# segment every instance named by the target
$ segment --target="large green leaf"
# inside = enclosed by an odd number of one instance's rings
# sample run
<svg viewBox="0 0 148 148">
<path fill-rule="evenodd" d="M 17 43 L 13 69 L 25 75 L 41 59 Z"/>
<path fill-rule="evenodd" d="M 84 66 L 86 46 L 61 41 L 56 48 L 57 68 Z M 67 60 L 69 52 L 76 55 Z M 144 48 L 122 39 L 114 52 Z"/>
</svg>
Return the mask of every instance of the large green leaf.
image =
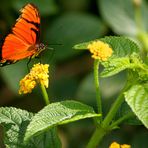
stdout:
<svg viewBox="0 0 148 148">
<path fill-rule="evenodd" d="M 49 147 L 49 143 L 53 148 L 60 148 L 60 143 L 56 134 L 56 133 L 55 129 L 51 129 L 51 130 L 43 134 L 36 137 L 27 143 L 27 145 L 23 142 L 26 129 L 31 120 L 33 116 L 33 114 L 28 112 L 24 110 L 19 109 L 12 107 L 1 107 L 0 110 L 0 124 L 2 124 L 4 128 L 4 142 L 6 146 L 10 148 L 27 148 L 25 147 L 33 148 L 37 147 L 42 148 Z M 54 132 L 54 136 L 53 134 Z"/>
<path fill-rule="evenodd" d="M 125 37 L 109 36 L 110 37 L 101 38 L 96 40 L 96 41 L 99 40 L 100 40 L 110 45 L 110 46 L 113 50 L 113 55 L 116 57 L 122 57 L 130 55 L 134 52 L 139 52 L 139 48 L 136 43 L 129 39 Z M 88 41 L 90 42 L 86 42 L 78 44 L 73 47 L 76 49 L 87 49 L 87 46 L 92 42 L 94 41 Z"/>
<path fill-rule="evenodd" d="M 145 126 L 146 127 L 148 128 L 148 83 L 142 85 L 138 84 L 140 85 L 134 85 L 126 92 L 125 93 L 125 99 L 128 104 L 131 108 L 134 113 L 136 114 L 139 119 Z"/>
<path fill-rule="evenodd" d="M 25 146 L 23 143 L 23 141 L 25 130 L 28 124 L 33 116 L 33 114 L 23 110 L 14 108 L 13 107 L 7 108 L 9 107 L 1 107 L 0 110 L 0 122 L 4 127 L 5 131 L 4 136 L 5 139 L 4 140 L 5 145 L 7 145 L 7 147 L 12 147 L 16 148 L 20 147 L 21 148 Z M 27 145 L 30 146 L 30 144 Z"/>
<path fill-rule="evenodd" d="M 45 107 L 35 115 L 33 119 L 30 123 L 27 129 L 25 136 L 25 141 L 29 140 L 31 137 L 44 131 L 45 131 L 54 126 L 64 124 L 78 120 L 86 118 L 89 118 L 99 116 L 99 115 L 94 112 L 93 108 L 84 104 L 74 101 L 64 101 L 56 103 L 49 104 L 49 105 Z"/>
<path fill-rule="evenodd" d="M 99 19 L 99 18 L 92 15 L 81 14 L 77 13 L 70 13 L 62 15 L 55 20 L 54 21 L 49 28 L 47 28 L 45 39 L 45 41 L 49 44 L 55 44 L 57 43 L 62 45 L 60 46 L 50 46 L 53 47 L 55 49 L 55 53 L 54 58 L 58 60 L 63 60 L 72 56 L 73 56 L 80 53 L 75 51 L 72 48 L 73 45 L 79 42 L 91 40 L 98 37 L 102 36 L 105 30 L 105 26 Z"/>
<path fill-rule="evenodd" d="M 103 17 L 113 30 L 115 32 L 119 34 L 124 34 L 132 36 L 135 36 L 138 30 L 137 25 L 135 19 L 135 12 L 134 5 L 132 0 L 98 0 L 98 6 L 100 7 L 101 13 Z M 144 0 L 140 2 L 142 2 L 142 6 L 140 6 L 142 17 L 142 21 L 143 26 L 142 26 L 145 31 L 146 33 L 148 29 L 148 22 L 147 18 L 148 14 L 148 8 L 147 4 L 145 0 Z"/>
<path fill-rule="evenodd" d="M 137 44 L 133 41 L 130 39 L 126 37 L 110 36 L 112 37 L 107 37 L 100 39 L 103 41 L 109 44 L 113 50 L 113 54 L 118 57 L 122 57 L 131 55 L 132 54 L 134 53 L 132 52 L 139 52 L 139 48 Z"/>
</svg>

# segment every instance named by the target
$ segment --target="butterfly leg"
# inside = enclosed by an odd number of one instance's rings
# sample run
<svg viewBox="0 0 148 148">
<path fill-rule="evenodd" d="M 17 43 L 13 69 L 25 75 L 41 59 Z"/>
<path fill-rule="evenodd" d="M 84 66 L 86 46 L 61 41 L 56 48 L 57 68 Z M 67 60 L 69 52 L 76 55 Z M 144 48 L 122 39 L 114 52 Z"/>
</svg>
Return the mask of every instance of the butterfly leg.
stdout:
<svg viewBox="0 0 148 148">
<path fill-rule="evenodd" d="M 31 63 L 31 57 L 30 57 L 27 63 L 27 65 L 28 73 L 30 71 L 29 66 L 30 61 Z"/>
<path fill-rule="evenodd" d="M 39 59 L 39 63 L 43 63 L 41 61 L 41 56 L 37 56 L 34 58 Z"/>
</svg>

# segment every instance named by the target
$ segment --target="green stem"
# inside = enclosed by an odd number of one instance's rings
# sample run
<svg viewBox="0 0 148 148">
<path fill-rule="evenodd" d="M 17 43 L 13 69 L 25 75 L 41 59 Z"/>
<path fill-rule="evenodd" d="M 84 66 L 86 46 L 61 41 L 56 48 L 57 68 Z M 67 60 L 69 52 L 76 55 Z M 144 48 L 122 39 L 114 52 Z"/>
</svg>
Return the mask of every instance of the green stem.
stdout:
<svg viewBox="0 0 148 148">
<path fill-rule="evenodd" d="M 108 126 L 112 120 L 116 113 L 118 109 L 124 100 L 123 94 L 120 94 L 116 101 L 114 103 L 110 110 L 105 118 L 103 122 L 103 126 L 104 128 L 108 127 Z"/>
<path fill-rule="evenodd" d="M 130 85 L 129 85 L 128 81 L 126 85 L 124 88 L 117 99 L 115 101 L 109 112 L 105 118 L 101 125 L 99 125 L 93 134 L 87 146 L 87 148 L 95 148 L 106 134 L 106 133 L 110 131 L 112 129 L 109 126 L 109 125 L 116 113 L 123 101 L 124 101 L 123 92 L 128 89 Z M 120 120 L 122 120 L 121 118 L 116 124 L 120 123 Z"/>
<path fill-rule="evenodd" d="M 129 119 L 131 117 L 135 115 L 131 112 L 130 112 L 128 113 L 114 122 L 111 124 L 110 129 L 112 129 L 120 124 L 125 120 Z"/>
<path fill-rule="evenodd" d="M 100 114 L 102 114 L 102 105 L 100 92 L 99 81 L 99 60 L 95 60 L 94 63 L 94 78 L 96 93 L 96 97 L 98 112 Z"/>
<path fill-rule="evenodd" d="M 121 93 L 111 108 L 109 112 L 103 122 L 102 125 L 103 128 L 97 128 L 93 135 L 92 136 L 88 144 L 87 148 L 92 148 L 97 146 L 104 136 L 106 134 L 105 130 L 106 128 L 106 132 L 108 128 L 109 130 L 109 124 L 116 113 L 118 109 L 119 105 L 120 106 L 124 99 L 123 97 L 123 93 L 122 95 Z"/>
<path fill-rule="evenodd" d="M 144 32 L 139 32 L 137 36 L 137 37 L 141 42 L 144 48 L 143 47 L 143 52 L 146 53 L 148 52 L 148 34 Z"/>
<path fill-rule="evenodd" d="M 86 148 L 96 148 L 98 144 L 102 139 L 106 133 L 108 131 L 106 131 L 100 126 L 98 127 L 97 127 L 89 142 Z"/>
<path fill-rule="evenodd" d="M 53 146 L 54 147 L 61 147 L 61 143 L 58 136 L 57 127 L 52 127 L 54 128 L 50 129 L 50 134 L 49 133 L 48 138 L 50 136 L 51 141 L 50 139 L 49 141 L 49 144 Z M 50 104 L 49 98 L 45 87 L 41 82 L 40 85 L 42 91 L 42 95 L 46 104 L 46 105 Z"/>
<path fill-rule="evenodd" d="M 143 30 L 142 22 L 141 11 L 141 3 L 137 4 L 134 4 L 135 16 L 135 20 L 138 31 L 138 32 L 142 32 L 140 31 Z"/>
<path fill-rule="evenodd" d="M 124 97 L 123 94 L 125 90 L 129 87 L 128 83 L 121 92 L 117 99 L 115 101 L 107 115 L 104 120 L 102 124 L 102 125 L 104 128 L 108 127 L 110 123 L 115 115 L 120 106 L 123 102 L 124 101 Z"/>
<path fill-rule="evenodd" d="M 49 99 L 49 98 L 45 87 L 41 82 L 40 85 L 42 91 L 42 95 L 47 106 L 50 102 Z"/>
<path fill-rule="evenodd" d="M 147 32 L 144 31 L 143 24 L 142 16 L 141 11 L 142 10 L 141 5 L 142 2 L 138 3 L 140 4 L 134 4 L 135 16 L 135 20 L 137 28 L 137 38 L 139 39 L 143 46 L 142 51 L 142 55 L 144 58 L 144 60 L 146 56 L 148 51 L 148 36 Z"/>
</svg>

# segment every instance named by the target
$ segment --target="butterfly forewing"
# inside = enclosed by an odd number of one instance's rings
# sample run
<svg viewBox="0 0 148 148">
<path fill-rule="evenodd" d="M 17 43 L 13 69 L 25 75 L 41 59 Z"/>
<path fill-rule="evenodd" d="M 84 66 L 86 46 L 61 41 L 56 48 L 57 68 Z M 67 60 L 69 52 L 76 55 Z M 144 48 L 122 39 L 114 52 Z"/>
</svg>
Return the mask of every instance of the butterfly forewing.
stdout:
<svg viewBox="0 0 148 148">
<path fill-rule="evenodd" d="M 27 5 L 23 7 L 20 11 L 21 11 L 21 15 L 20 16 L 17 20 L 16 23 L 12 29 L 12 32 L 6 36 L 3 43 L 1 47 L 1 55 L 0 60 L 1 66 L 6 65 L 6 63 L 13 63 L 16 61 L 29 57 L 33 56 L 37 51 L 38 50 L 36 45 L 39 44 L 40 28 L 40 16 L 37 7 L 32 4 L 27 4 Z"/>
</svg>

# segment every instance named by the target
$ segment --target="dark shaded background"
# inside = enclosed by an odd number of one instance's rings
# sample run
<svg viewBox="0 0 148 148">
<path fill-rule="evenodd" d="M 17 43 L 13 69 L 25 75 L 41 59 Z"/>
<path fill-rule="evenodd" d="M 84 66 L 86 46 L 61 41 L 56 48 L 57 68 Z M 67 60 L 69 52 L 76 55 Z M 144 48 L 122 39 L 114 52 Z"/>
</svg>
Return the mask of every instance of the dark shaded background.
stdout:
<svg viewBox="0 0 148 148">
<path fill-rule="evenodd" d="M 86 51 L 77 51 L 72 48 L 75 44 L 91 40 L 109 35 L 123 35 L 132 37 L 134 40 L 138 40 L 136 37 L 137 28 L 134 18 L 134 9 L 132 0 L 63 0 L 29 0 L 31 1 L 23 0 L 1 0 L 0 5 L 0 37 L 2 38 L 9 32 L 19 15 L 19 9 L 30 1 L 38 7 L 41 14 L 41 41 L 55 50 L 47 49 L 41 56 L 41 62 L 50 64 L 50 84 L 48 90 L 49 95 L 52 102 L 72 99 L 81 101 L 86 104 L 91 105 L 95 108 L 95 94 L 93 82 L 93 76 L 92 72 L 93 66 L 93 62 L 88 52 Z M 41 95 L 40 89 L 36 88 L 31 94 L 25 95 L 18 95 L 19 83 L 20 79 L 24 77 L 28 73 L 27 64 L 28 58 L 13 65 L 0 68 L 0 106 L 13 106 L 33 112 L 37 112 L 44 107 L 44 102 Z M 88 119 L 86 120 L 80 121 L 59 127 L 59 133 L 62 140 L 63 148 L 84 148 L 94 129 L 92 121 Z M 132 145 L 132 148 L 146 148 L 148 145 L 148 133 L 145 127 L 141 125 L 139 126 L 131 126 L 125 123 L 121 129 L 114 131 L 105 137 L 100 147 L 103 148 L 107 148 L 112 141 L 116 141 L 120 143 L 127 143 Z M 113 77 L 101 79 L 101 89 L 103 100 L 103 106 L 104 114 L 107 112 L 112 102 L 124 85 L 126 78 L 125 71 Z M 146 1 L 143 1 L 144 3 L 142 7 L 142 18 L 144 29 L 148 31 L 148 9 Z M 31 67 L 33 63 L 39 62 L 38 59 L 33 59 L 29 65 Z M 2 140 L 0 137 L 0 143 L 2 148 Z M 54 44 L 61 44 L 59 45 L 52 45 Z"/>
</svg>

